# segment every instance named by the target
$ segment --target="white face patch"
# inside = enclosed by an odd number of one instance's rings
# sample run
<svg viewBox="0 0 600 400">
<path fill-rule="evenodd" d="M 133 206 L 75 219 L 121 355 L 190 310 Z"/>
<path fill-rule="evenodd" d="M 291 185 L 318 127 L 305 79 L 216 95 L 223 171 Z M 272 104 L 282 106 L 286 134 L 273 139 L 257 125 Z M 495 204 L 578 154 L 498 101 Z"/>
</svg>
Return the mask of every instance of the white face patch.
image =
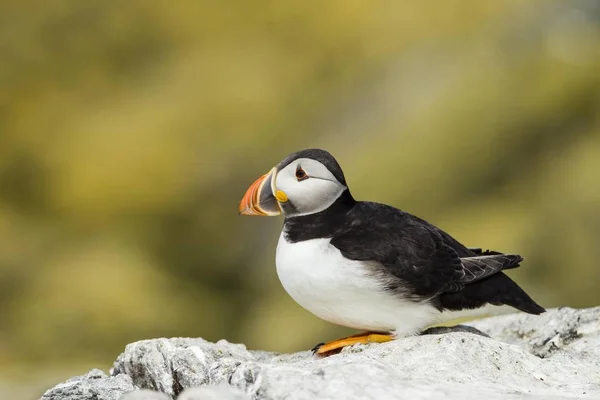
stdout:
<svg viewBox="0 0 600 400">
<path fill-rule="evenodd" d="M 284 192 L 287 196 L 288 200 L 296 209 L 294 216 L 313 214 L 323 211 L 333 204 L 346 188 L 334 176 L 323 164 L 315 160 L 308 158 L 301 158 L 294 161 L 277 173 L 275 185 L 276 189 Z M 296 176 L 296 172 L 300 166 L 309 178 L 299 180 Z"/>
</svg>

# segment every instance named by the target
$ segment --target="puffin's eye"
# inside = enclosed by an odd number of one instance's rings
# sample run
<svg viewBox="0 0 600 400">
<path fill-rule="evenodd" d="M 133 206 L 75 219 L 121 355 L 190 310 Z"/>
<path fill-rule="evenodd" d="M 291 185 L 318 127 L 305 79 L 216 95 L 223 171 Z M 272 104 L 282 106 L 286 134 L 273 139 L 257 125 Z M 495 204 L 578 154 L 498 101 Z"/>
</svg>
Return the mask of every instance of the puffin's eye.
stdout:
<svg viewBox="0 0 600 400">
<path fill-rule="evenodd" d="M 308 176 L 304 170 L 300 167 L 298 167 L 295 173 L 295 175 L 298 181 L 300 181 L 304 180 L 308 178 Z"/>
</svg>

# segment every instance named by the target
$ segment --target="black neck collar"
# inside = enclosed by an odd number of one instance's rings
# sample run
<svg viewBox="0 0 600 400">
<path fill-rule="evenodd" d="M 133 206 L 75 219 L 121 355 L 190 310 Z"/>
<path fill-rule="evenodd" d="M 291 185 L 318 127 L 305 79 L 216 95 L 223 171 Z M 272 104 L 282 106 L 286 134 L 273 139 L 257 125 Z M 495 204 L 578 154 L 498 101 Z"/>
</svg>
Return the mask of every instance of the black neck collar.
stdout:
<svg viewBox="0 0 600 400">
<path fill-rule="evenodd" d="M 330 207 L 318 213 L 299 216 L 286 217 L 284 223 L 283 229 L 287 240 L 291 242 L 296 242 L 319 238 L 328 238 L 341 231 L 344 230 L 346 220 L 349 213 L 353 208 L 356 202 L 347 188 Z"/>
</svg>

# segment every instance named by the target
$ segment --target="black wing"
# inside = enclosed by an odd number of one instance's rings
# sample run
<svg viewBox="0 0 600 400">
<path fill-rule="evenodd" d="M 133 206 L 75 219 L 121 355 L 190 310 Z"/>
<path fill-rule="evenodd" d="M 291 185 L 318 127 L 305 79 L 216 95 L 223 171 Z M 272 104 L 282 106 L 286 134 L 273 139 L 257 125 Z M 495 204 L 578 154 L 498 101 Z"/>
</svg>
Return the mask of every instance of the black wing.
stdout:
<svg viewBox="0 0 600 400">
<path fill-rule="evenodd" d="M 432 297 L 441 293 L 461 291 L 465 285 L 479 281 L 504 269 L 517 265 L 523 259 L 517 255 L 492 254 L 468 249 L 444 232 L 422 220 L 392 207 L 371 203 L 361 203 L 355 210 L 350 227 L 344 232 L 333 237 L 331 242 L 346 258 L 362 261 L 372 261 L 382 274 L 393 279 L 382 280 L 389 290 L 400 290 L 419 298 Z"/>
</svg>

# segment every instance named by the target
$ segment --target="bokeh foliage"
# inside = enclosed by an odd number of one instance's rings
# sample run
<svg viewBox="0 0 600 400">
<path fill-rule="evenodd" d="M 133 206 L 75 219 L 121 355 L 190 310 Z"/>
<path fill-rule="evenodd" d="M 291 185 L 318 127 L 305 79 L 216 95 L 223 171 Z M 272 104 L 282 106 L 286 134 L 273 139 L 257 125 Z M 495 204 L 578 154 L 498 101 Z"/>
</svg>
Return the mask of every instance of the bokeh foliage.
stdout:
<svg viewBox="0 0 600 400">
<path fill-rule="evenodd" d="M 590 306 L 600 304 L 600 3 L 596 1 L 423 1 L 419 2 L 307 1 L 116 1 L 0 2 L 0 369 L 33 380 L 38 372 L 60 370 L 60 380 L 94 365 L 107 367 L 127 342 L 159 336 L 194 336 L 245 342 L 249 347 L 283 351 L 299 350 L 343 332 L 294 305 L 279 285 L 274 268 L 274 252 L 281 220 L 239 218 L 236 205 L 248 185 L 289 153 L 305 147 L 326 147 L 340 160 L 355 197 L 393 204 L 444 228 L 466 244 L 522 253 L 527 261 L 511 275 L 546 306 Z"/>
</svg>

